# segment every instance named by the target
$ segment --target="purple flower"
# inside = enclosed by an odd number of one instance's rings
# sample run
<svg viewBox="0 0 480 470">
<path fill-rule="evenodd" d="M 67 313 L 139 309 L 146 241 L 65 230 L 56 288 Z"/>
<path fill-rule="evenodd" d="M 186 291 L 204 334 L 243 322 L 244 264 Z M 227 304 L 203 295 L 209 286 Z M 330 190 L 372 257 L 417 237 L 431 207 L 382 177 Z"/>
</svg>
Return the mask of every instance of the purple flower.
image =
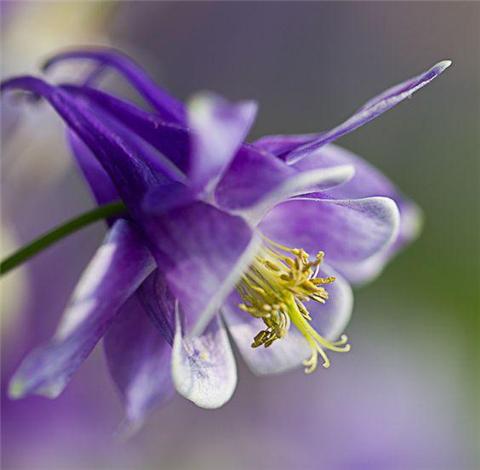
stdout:
<svg viewBox="0 0 480 470">
<path fill-rule="evenodd" d="M 108 235 L 83 274 L 53 340 L 29 354 L 11 381 L 10 396 L 19 397 L 34 393 L 55 398 L 102 337 L 109 369 L 125 401 L 127 423 L 138 427 L 149 410 L 169 399 L 174 389 L 203 408 L 221 407 L 233 394 L 238 377 L 227 330 L 251 369 L 258 374 L 276 373 L 304 364 L 306 372 L 312 372 L 320 359 L 325 368 L 330 364 L 328 353 L 349 350 L 344 332 L 353 306 L 350 283 L 362 283 L 374 278 L 393 255 L 418 234 L 419 210 L 383 175 L 359 157 L 331 143 L 373 119 L 411 95 L 439 75 L 450 63 L 446 61 L 370 100 L 345 122 L 319 135 L 267 136 L 251 144 L 244 142 L 257 113 L 254 102 L 230 103 L 215 95 L 199 95 L 185 106 L 156 85 L 140 68 L 123 55 L 109 50 L 79 50 L 57 55 L 45 67 L 67 60 L 88 59 L 100 65 L 85 84 L 51 85 L 39 78 L 24 76 L 5 81 L 1 89 L 22 89 L 44 97 L 67 124 L 69 145 L 99 205 L 121 198 L 129 210 L 125 217 L 109 221 Z M 127 79 L 155 111 L 147 111 L 94 87 L 104 68 L 113 67 Z"/>
</svg>

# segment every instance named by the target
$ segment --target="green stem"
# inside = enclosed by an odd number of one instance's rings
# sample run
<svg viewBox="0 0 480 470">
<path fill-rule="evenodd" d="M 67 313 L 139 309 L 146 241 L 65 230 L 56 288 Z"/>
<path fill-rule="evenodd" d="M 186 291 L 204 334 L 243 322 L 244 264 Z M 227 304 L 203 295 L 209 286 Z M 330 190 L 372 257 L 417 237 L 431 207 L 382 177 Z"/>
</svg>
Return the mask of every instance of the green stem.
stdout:
<svg viewBox="0 0 480 470">
<path fill-rule="evenodd" d="M 123 202 L 118 201 L 99 206 L 68 221 L 39 237 L 0 262 L 0 276 L 15 268 L 56 242 L 77 231 L 84 227 L 101 220 L 119 215 L 125 212 L 126 208 Z"/>
</svg>

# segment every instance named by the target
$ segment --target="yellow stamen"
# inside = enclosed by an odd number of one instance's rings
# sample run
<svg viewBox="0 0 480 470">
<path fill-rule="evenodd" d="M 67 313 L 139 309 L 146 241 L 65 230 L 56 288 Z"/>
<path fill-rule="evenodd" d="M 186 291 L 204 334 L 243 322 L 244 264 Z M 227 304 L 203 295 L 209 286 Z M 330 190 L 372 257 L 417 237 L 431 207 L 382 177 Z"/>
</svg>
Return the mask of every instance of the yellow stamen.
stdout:
<svg viewBox="0 0 480 470">
<path fill-rule="evenodd" d="M 336 281 L 334 277 L 317 277 L 320 265 L 325 257 L 323 252 L 318 252 L 314 260 L 310 260 L 308 253 L 301 249 L 287 247 L 265 238 L 264 245 L 252 264 L 242 278 L 237 289 L 243 301 L 239 308 L 256 318 L 262 319 L 266 327 L 254 337 L 251 347 L 256 348 L 261 346 L 268 347 L 275 341 L 285 337 L 292 323 L 304 336 L 312 352 L 310 358 L 304 361 L 305 373 L 311 373 L 317 368 L 319 354 L 323 359 L 323 367 L 328 368 L 330 363 L 325 351 L 346 352 L 351 349 L 345 334 L 337 341 L 332 342 L 320 335 L 310 324 L 312 318 L 304 303 L 311 300 L 324 304 L 328 298 L 328 291 L 322 286 Z"/>
</svg>

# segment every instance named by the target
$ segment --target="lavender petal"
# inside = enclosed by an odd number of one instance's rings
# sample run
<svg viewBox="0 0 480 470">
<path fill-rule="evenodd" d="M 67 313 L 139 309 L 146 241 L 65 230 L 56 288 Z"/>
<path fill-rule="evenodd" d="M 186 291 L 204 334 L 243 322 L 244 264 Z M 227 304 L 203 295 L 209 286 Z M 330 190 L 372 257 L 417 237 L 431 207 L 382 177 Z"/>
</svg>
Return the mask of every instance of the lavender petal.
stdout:
<svg viewBox="0 0 480 470">
<path fill-rule="evenodd" d="M 192 132 L 192 143 L 189 179 L 192 186 L 198 190 L 203 190 L 208 193 L 212 190 L 214 185 L 219 180 L 244 140 L 255 118 L 257 107 L 254 102 L 243 102 L 236 104 L 231 104 L 220 97 L 212 94 L 205 94 L 194 97 L 189 106 L 189 122 Z"/>
<path fill-rule="evenodd" d="M 73 374 L 86 358 L 105 333 L 122 305 L 135 291 L 154 268 L 154 262 L 143 241 L 126 220 L 119 220 L 114 224 L 102 246 L 98 250 L 82 277 L 75 290 L 58 329 L 51 341 L 30 353 L 20 366 L 10 384 L 9 393 L 11 397 L 18 398 L 34 393 L 54 398 L 60 394 Z"/>
<path fill-rule="evenodd" d="M 288 246 L 302 248 L 312 255 L 319 251 L 325 251 L 327 262 L 336 270 L 343 274 L 342 267 L 349 265 L 354 266 L 371 258 L 388 249 L 397 237 L 399 222 L 398 208 L 392 200 L 384 197 L 370 197 L 372 198 L 339 200 L 329 199 L 294 199 L 283 203 L 274 208 L 263 220 L 259 228 L 268 238 Z"/>
</svg>

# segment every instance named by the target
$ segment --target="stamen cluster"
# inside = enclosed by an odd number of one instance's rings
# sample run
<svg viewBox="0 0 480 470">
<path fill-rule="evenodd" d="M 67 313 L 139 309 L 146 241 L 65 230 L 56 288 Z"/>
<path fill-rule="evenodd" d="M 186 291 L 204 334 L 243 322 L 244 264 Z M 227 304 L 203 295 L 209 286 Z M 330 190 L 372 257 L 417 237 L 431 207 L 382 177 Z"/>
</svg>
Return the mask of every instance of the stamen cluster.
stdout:
<svg viewBox="0 0 480 470">
<path fill-rule="evenodd" d="M 330 363 L 323 349 L 341 352 L 349 350 L 346 336 L 342 336 L 338 342 L 330 342 L 318 334 L 309 323 L 312 319 L 305 303 L 311 300 L 324 304 L 328 298 L 328 293 L 323 286 L 335 281 L 334 277 L 318 277 L 319 268 L 324 258 L 324 252 L 318 252 L 314 260 L 310 260 L 309 254 L 302 249 L 290 248 L 279 244 L 265 238 L 263 247 L 243 277 L 237 288 L 243 302 L 238 307 L 256 318 L 261 318 L 266 327 L 255 336 L 251 345 L 254 349 L 260 346 L 269 347 L 277 340 L 286 336 L 292 322 L 305 337 L 312 351 L 310 358 L 304 362 L 308 374 L 316 369 L 319 354 L 323 357 L 324 367 L 328 367 Z"/>
</svg>

